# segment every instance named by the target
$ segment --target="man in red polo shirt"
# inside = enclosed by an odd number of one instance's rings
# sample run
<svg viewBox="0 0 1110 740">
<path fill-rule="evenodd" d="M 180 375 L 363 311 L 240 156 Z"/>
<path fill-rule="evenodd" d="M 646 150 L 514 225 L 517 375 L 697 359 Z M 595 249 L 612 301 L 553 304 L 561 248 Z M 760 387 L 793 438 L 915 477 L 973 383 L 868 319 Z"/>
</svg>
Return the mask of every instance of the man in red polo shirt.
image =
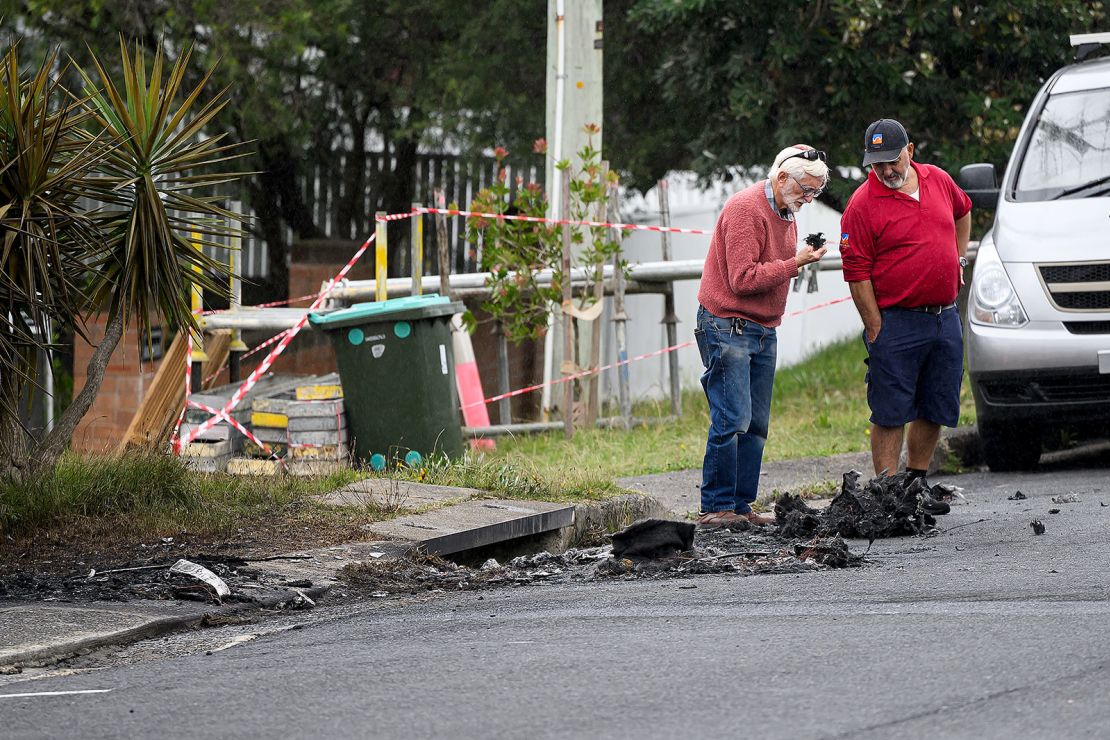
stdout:
<svg viewBox="0 0 1110 740">
<path fill-rule="evenodd" d="M 914 147 L 902 125 L 894 119 L 882 119 L 871 124 L 866 133 L 863 166 L 872 168 L 866 180 L 853 194 L 842 216 L 840 245 L 844 275 L 864 325 L 864 340 L 868 353 L 867 394 L 871 412 L 871 444 L 875 474 L 896 473 L 906 425 L 907 471 L 911 478 L 924 477 L 939 438 L 940 427 L 958 425 L 963 363 L 962 325 L 956 305 L 970 232 L 971 200 L 941 168 L 913 162 Z M 947 513 L 948 505 L 927 497 L 924 507 L 929 514 Z"/>
</svg>

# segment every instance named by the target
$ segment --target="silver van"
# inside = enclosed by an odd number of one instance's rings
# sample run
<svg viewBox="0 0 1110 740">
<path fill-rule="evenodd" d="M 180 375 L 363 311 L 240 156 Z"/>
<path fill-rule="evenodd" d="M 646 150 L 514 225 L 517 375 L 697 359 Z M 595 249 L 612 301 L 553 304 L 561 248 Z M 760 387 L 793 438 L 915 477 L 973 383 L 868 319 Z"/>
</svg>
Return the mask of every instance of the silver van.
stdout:
<svg viewBox="0 0 1110 740">
<path fill-rule="evenodd" d="M 985 459 L 992 471 L 1035 468 L 1045 440 L 1067 428 L 1103 432 L 1110 424 L 1110 58 L 1082 61 L 1059 70 L 1046 82 L 1032 103 L 999 186 L 993 164 L 968 165 L 961 170 L 959 181 L 977 208 L 996 208 L 994 223 L 979 244 L 967 304 L 967 361 Z M 1079 59 L 1100 43 L 1110 43 L 1110 33 L 1071 37 Z"/>
</svg>

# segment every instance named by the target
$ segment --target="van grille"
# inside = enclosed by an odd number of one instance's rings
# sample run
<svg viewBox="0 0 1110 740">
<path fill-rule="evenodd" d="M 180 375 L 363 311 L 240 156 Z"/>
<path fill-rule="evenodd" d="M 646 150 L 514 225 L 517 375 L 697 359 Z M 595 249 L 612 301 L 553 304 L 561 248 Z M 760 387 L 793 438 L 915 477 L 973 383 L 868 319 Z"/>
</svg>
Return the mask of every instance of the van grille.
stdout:
<svg viewBox="0 0 1110 740">
<path fill-rule="evenodd" d="M 1076 322 L 1063 322 L 1065 327 L 1070 333 L 1081 335 L 1110 334 L 1110 321 L 1078 321 Z"/>
<path fill-rule="evenodd" d="M 1046 283 L 1069 283 L 1099 281 L 1110 281 L 1110 262 L 1105 263 L 1057 265 L 1040 265 L 1041 273 Z"/>
<path fill-rule="evenodd" d="M 1038 266 L 1043 283 L 1052 302 L 1060 309 L 1075 311 L 1101 311 L 1110 310 L 1110 262 L 1076 264 L 1046 264 Z M 1072 333 L 1088 333 L 1081 331 Z"/>
<path fill-rule="evenodd" d="M 1072 403 L 1083 402 L 1110 401 L 1110 375 L 1076 375 L 1049 376 L 1040 377 L 1034 381 L 1019 381 L 999 379 L 985 380 L 981 383 L 981 389 L 989 402 L 999 404 Z"/>
</svg>

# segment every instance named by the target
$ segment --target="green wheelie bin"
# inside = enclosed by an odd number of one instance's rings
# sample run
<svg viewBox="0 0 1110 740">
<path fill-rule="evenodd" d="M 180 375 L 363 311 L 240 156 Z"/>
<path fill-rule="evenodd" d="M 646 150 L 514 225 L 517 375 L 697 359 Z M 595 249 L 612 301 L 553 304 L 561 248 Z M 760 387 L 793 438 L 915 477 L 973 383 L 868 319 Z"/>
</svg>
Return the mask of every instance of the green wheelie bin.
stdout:
<svg viewBox="0 0 1110 740">
<path fill-rule="evenodd" d="M 450 322 L 451 316 L 464 310 L 462 303 L 434 294 L 357 304 L 328 314 L 311 313 L 310 322 L 330 337 L 337 359 L 351 441 L 351 448 L 358 459 L 378 470 L 401 461 L 413 468 L 429 456 L 443 454 L 456 459 L 464 450 L 458 393 L 455 382 Z"/>
</svg>

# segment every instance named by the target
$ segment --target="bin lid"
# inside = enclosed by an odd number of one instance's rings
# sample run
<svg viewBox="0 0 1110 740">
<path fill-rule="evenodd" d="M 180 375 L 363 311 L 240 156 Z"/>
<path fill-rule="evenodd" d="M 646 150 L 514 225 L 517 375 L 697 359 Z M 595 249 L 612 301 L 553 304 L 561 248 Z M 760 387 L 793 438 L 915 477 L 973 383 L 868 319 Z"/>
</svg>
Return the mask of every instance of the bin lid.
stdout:
<svg viewBox="0 0 1110 740">
<path fill-rule="evenodd" d="M 309 316 L 310 322 L 325 329 L 389 319 L 411 319 L 430 318 L 462 312 L 464 308 L 461 303 L 451 301 L 450 298 L 434 294 L 401 297 L 384 301 L 359 303 L 347 308 L 323 314 L 313 312 Z"/>
</svg>

